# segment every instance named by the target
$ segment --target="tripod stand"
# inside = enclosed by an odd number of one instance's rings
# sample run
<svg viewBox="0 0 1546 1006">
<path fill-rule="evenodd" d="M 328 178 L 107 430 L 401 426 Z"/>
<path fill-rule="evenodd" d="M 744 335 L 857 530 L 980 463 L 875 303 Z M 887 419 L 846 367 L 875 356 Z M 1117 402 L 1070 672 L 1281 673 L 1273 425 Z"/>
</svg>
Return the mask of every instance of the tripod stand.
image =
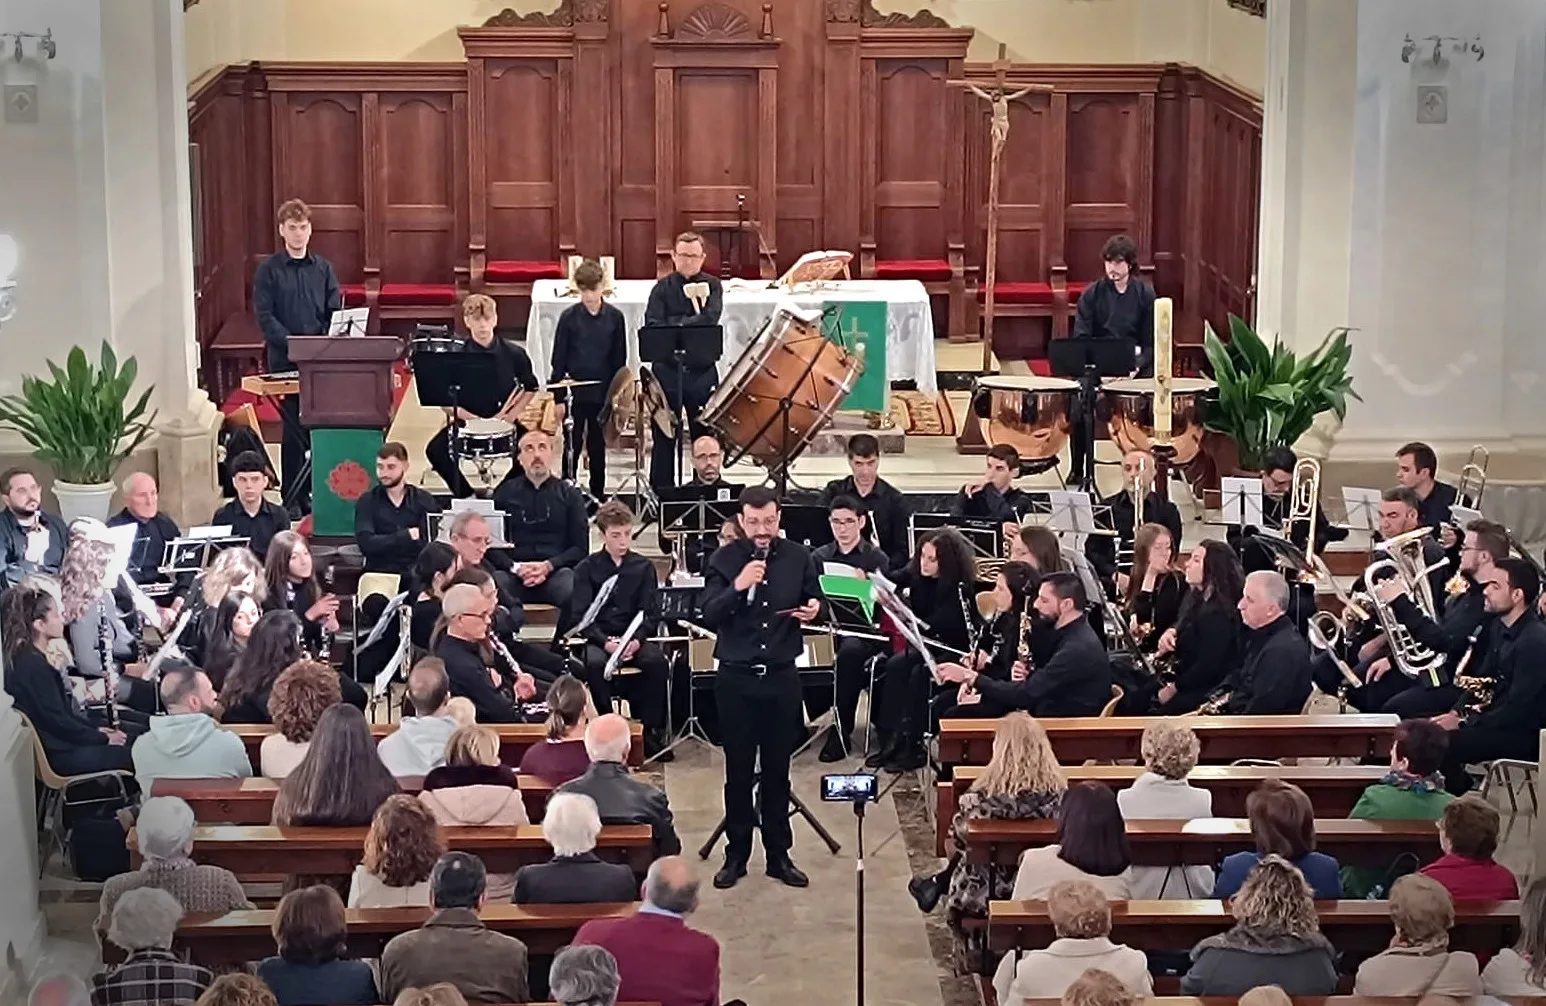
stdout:
<svg viewBox="0 0 1546 1006">
<path fill-rule="evenodd" d="M 791 788 L 789 796 L 790 804 L 789 816 L 798 815 L 805 820 L 834 855 L 841 851 L 841 845 L 814 816 L 799 795 Z M 714 847 L 725 833 L 727 825 L 726 818 L 722 816 L 712 833 L 698 851 L 699 858 L 707 860 L 713 851 Z M 754 827 L 761 829 L 761 822 L 756 809 L 759 805 L 760 785 L 760 764 L 754 776 L 752 800 L 754 819 Z"/>
</svg>

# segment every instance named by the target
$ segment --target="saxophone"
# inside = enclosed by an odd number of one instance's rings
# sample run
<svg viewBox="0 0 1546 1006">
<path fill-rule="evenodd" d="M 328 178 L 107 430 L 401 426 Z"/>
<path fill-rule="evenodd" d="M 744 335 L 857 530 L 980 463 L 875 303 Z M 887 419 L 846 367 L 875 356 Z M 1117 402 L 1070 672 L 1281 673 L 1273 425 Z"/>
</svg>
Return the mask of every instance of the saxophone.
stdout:
<svg viewBox="0 0 1546 1006">
<path fill-rule="evenodd" d="M 1232 690 L 1221 690 L 1214 693 L 1197 708 L 1196 715 L 1209 716 L 1222 714 L 1232 697 Z"/>
<path fill-rule="evenodd" d="M 1492 704 L 1497 683 L 1495 678 L 1466 675 L 1466 671 L 1473 657 L 1475 646 L 1483 630 L 1483 626 L 1477 626 L 1468 637 L 1466 650 L 1456 667 L 1453 678 L 1454 685 L 1466 693 L 1457 708 L 1463 722 L 1469 720 L 1483 711 Z"/>
</svg>

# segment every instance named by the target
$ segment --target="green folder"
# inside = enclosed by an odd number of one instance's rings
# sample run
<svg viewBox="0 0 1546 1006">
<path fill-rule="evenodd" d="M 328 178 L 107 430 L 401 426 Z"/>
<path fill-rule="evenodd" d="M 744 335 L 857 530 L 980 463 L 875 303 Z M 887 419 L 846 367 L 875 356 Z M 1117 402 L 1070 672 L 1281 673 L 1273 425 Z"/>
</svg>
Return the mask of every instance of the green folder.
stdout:
<svg viewBox="0 0 1546 1006">
<path fill-rule="evenodd" d="M 821 574 L 819 578 L 819 584 L 826 596 L 832 599 L 858 602 L 867 619 L 874 620 L 874 602 L 873 583 L 867 579 L 847 576 Z"/>
</svg>

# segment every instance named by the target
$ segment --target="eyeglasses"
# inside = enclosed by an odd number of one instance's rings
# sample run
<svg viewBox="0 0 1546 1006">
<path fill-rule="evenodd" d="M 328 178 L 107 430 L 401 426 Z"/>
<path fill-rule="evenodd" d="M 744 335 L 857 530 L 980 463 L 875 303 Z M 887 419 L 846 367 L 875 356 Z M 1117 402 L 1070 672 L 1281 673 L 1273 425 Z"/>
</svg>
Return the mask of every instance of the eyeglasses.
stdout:
<svg viewBox="0 0 1546 1006">
<path fill-rule="evenodd" d="M 470 618 L 482 622 L 490 622 L 493 616 L 493 612 L 465 612 L 457 617 Z"/>
<path fill-rule="evenodd" d="M 779 518 L 776 514 L 768 517 L 754 517 L 743 515 L 740 520 L 747 529 L 759 529 L 776 530 L 779 523 Z"/>
<path fill-rule="evenodd" d="M 859 522 L 857 518 L 834 517 L 829 517 L 829 522 L 834 528 L 839 527 L 848 527 L 857 526 Z"/>
</svg>

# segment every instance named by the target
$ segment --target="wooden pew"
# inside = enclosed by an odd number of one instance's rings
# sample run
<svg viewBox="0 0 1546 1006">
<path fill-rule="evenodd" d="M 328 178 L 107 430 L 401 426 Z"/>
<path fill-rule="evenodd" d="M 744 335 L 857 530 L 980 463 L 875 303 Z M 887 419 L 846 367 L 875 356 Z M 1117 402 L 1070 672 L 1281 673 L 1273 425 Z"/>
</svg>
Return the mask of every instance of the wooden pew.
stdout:
<svg viewBox="0 0 1546 1006">
<path fill-rule="evenodd" d="M 268 910 L 247 910 L 218 915 L 196 914 L 185 917 L 178 927 L 174 946 L 187 950 L 193 962 L 208 967 L 227 967 L 272 956 L 275 952 L 271 928 L 275 912 Z M 509 904 L 487 905 L 478 913 L 489 929 L 522 939 L 531 954 L 551 954 L 570 943 L 579 927 L 591 919 L 626 916 L 637 910 L 637 903 L 619 904 L 551 905 L 520 906 Z M 363 959 L 378 958 L 387 942 L 395 935 L 417 928 L 432 912 L 427 907 L 347 910 L 347 945 L 352 956 Z"/>
<path fill-rule="evenodd" d="M 1149 866 L 1216 865 L 1225 855 L 1255 849 L 1248 820 L 1237 818 L 1210 818 L 1188 821 L 1132 820 L 1125 823 L 1133 864 Z M 1439 857 L 1440 851 L 1435 821 L 1316 820 L 1316 850 L 1335 858 L 1343 865 L 1387 867 L 1398 857 L 1410 853 L 1423 865 Z M 1025 849 L 1056 844 L 1057 824 L 1056 820 L 980 820 L 968 822 L 966 855 L 970 863 L 1014 866 Z"/>
<path fill-rule="evenodd" d="M 1133 901 L 1112 903 L 1112 941 L 1149 950 L 1183 951 L 1191 949 L 1202 938 L 1225 931 L 1235 925 L 1226 903 L 1216 900 Z M 1341 954 L 1368 956 L 1386 949 L 1393 935 L 1388 901 L 1341 900 L 1316 902 L 1321 930 Z M 1461 902 L 1455 904 L 1456 919 L 1448 948 L 1490 954 L 1512 943 L 1518 933 L 1519 901 Z M 1056 938 L 1044 902 L 994 901 L 989 904 L 989 947 L 995 951 L 1045 948 Z"/>
<path fill-rule="evenodd" d="M 278 781 L 265 778 L 243 779 L 157 779 L 152 786 L 151 796 L 173 796 L 185 800 L 193 809 L 196 821 L 206 824 L 267 825 L 272 821 L 272 808 L 279 786 Z M 549 783 L 523 774 L 517 780 L 530 820 L 534 823 L 540 822 L 547 802 L 554 789 Z M 422 777 L 399 777 L 397 781 L 404 794 L 416 795 L 422 790 Z"/>
<path fill-rule="evenodd" d="M 199 825 L 195 830 L 192 857 L 197 862 L 224 867 L 241 879 L 271 879 L 277 872 L 290 875 L 349 876 L 361 859 L 367 828 L 278 827 L 226 825 Z M 490 873 L 513 873 L 522 866 L 546 861 L 553 855 L 538 825 L 444 828 L 447 849 L 479 855 Z M 643 824 L 603 826 L 594 852 L 605 861 L 628 863 L 642 878 L 653 858 L 650 825 Z M 140 865 L 136 842 L 131 832 L 128 843 L 134 865 Z"/>
<path fill-rule="evenodd" d="M 488 724 L 500 736 L 501 762 L 513 766 L 518 766 L 526 749 L 546 739 L 546 728 L 544 724 Z M 251 764 L 256 768 L 260 762 L 260 747 L 263 739 L 275 732 L 275 728 L 267 724 L 223 724 L 222 728 L 237 734 L 243 740 Z M 643 727 L 637 722 L 631 724 L 631 743 L 627 764 L 636 768 L 643 764 Z M 371 725 L 372 734 L 378 742 L 395 731 L 398 725 L 394 723 L 376 723 Z"/>
<path fill-rule="evenodd" d="M 1318 815 L 1328 818 L 1347 817 L 1366 787 L 1377 782 L 1390 771 L 1384 766 L 1241 766 L 1208 765 L 1196 767 L 1189 777 L 1190 783 L 1212 793 L 1214 814 L 1221 817 L 1245 817 L 1245 799 L 1266 778 L 1278 778 L 1297 785 L 1307 793 Z M 961 795 L 979 778 L 983 770 L 980 766 L 955 767 L 952 781 L 937 783 L 936 853 L 942 857 Z M 1143 766 L 1091 765 L 1064 768 L 1070 786 L 1087 781 L 1100 781 L 1114 790 L 1126 789 L 1144 770 Z"/>
<path fill-rule="evenodd" d="M 1292 716 L 1186 717 L 1185 722 L 1198 734 L 1202 761 L 1222 764 L 1242 758 L 1302 758 L 1306 757 L 1385 758 L 1389 753 L 1398 719 L 1393 715 L 1331 715 L 1323 716 Z M 1062 765 L 1078 764 L 1088 760 L 1113 761 L 1139 759 L 1141 733 L 1156 717 L 1080 717 L 1040 719 Z M 939 760 L 948 765 L 985 765 L 990 755 L 996 719 L 948 719 L 940 721 Z"/>
</svg>

